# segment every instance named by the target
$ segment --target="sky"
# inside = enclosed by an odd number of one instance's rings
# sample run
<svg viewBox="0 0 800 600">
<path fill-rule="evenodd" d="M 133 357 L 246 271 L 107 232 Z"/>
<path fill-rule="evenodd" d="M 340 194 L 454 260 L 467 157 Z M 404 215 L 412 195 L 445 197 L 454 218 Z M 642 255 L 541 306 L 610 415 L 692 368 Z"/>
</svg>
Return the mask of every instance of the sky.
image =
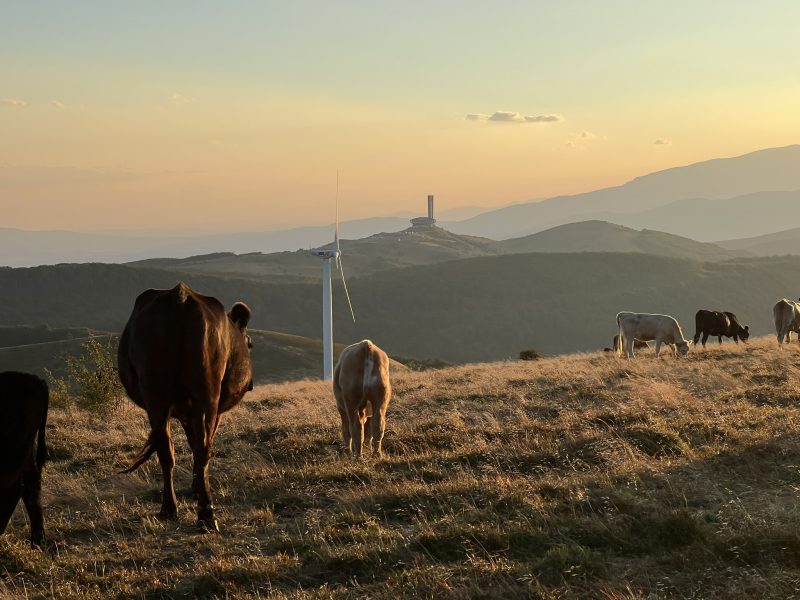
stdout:
<svg viewBox="0 0 800 600">
<path fill-rule="evenodd" d="M 425 211 L 427 194 L 436 194 L 438 209 L 471 206 L 493 207 L 616 185 L 654 170 L 800 142 L 800 4 L 795 1 L 693 0 L 514 2 L 425 1 L 340 1 L 196 0 L 113 2 L 106 0 L 1 0 L 0 5 L 0 226 L 26 229 L 236 231 L 329 223 L 333 220 L 338 170 L 342 219 Z"/>
</svg>

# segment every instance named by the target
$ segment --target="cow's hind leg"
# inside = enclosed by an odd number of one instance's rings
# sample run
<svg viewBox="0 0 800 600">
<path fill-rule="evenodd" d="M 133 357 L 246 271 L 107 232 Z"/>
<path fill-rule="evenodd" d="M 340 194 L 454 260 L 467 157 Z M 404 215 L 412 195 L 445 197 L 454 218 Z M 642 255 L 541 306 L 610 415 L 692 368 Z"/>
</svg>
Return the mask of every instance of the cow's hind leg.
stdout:
<svg viewBox="0 0 800 600">
<path fill-rule="evenodd" d="M 352 453 L 351 435 L 350 426 L 350 419 L 345 411 L 339 410 L 341 420 L 342 436 L 345 453 Z"/>
<path fill-rule="evenodd" d="M 170 433 L 170 417 L 171 407 L 166 403 L 158 403 L 150 413 L 151 436 L 162 470 L 163 481 L 162 506 L 159 515 L 163 518 L 173 519 L 177 518 L 177 503 L 174 488 L 173 477 L 174 461 L 174 448 Z"/>
<path fill-rule="evenodd" d="M 217 416 L 212 410 L 207 410 L 192 416 L 191 421 L 193 442 L 193 489 L 198 501 L 198 526 L 205 531 L 219 531 L 218 523 L 214 517 L 214 509 L 212 496 L 208 479 L 208 469 L 214 435 L 216 430 Z"/>
<path fill-rule="evenodd" d="M 0 489 L 0 533 L 4 533 L 21 496 L 21 483 L 19 480 L 7 487 Z"/>
<path fill-rule="evenodd" d="M 718 336 L 718 342 L 720 346 L 722 343 L 722 336 Z"/>
<path fill-rule="evenodd" d="M 41 472 L 37 469 L 35 465 L 31 465 L 26 471 L 23 478 L 22 498 L 29 518 L 30 526 L 30 534 L 31 544 L 35 546 L 43 546 L 45 541 L 44 522 L 41 501 Z"/>
<path fill-rule="evenodd" d="M 373 404 L 372 426 L 371 430 L 372 434 L 372 446 L 373 454 L 379 458 L 383 457 L 382 446 L 382 440 L 385 433 L 386 423 L 387 399 L 383 397 Z"/>
<path fill-rule="evenodd" d="M 41 501 L 41 472 L 32 460 L 23 474 L 22 489 L 22 498 L 29 518 L 30 526 L 30 533 L 31 545 L 42 547 L 45 541 L 44 524 Z"/>
<path fill-rule="evenodd" d="M 367 419 L 362 411 L 356 410 L 352 415 L 350 422 L 350 426 L 352 445 L 352 452 L 355 457 L 358 458 L 362 457 L 364 437 L 364 423 Z"/>
</svg>

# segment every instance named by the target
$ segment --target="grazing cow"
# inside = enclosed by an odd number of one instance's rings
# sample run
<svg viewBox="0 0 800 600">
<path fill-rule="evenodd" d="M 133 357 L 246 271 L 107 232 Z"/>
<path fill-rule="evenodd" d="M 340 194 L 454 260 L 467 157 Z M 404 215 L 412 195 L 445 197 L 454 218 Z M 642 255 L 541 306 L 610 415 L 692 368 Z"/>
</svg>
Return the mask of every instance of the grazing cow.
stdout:
<svg viewBox="0 0 800 600">
<path fill-rule="evenodd" d="M 633 342 L 637 339 L 644 341 L 655 340 L 655 356 L 659 356 L 662 343 L 668 344 L 676 354 L 685 355 L 689 352 L 689 341 L 684 339 L 682 331 L 677 321 L 673 317 L 666 315 L 641 313 L 619 312 L 616 317 L 619 330 L 618 355 L 623 352 L 623 343 L 626 357 L 634 357 Z"/>
<path fill-rule="evenodd" d="M 30 520 L 30 539 L 32 545 L 40 546 L 44 544 L 45 535 L 41 501 L 41 475 L 46 456 L 45 433 L 49 399 L 48 385 L 41 379 L 31 374 L 10 371 L 0 373 L 0 533 L 4 532 L 21 497 Z"/>
<path fill-rule="evenodd" d="M 342 351 L 334 371 L 333 388 L 338 410 L 341 417 L 344 447 L 356 457 L 361 457 L 366 429 L 368 445 L 371 436 L 373 455 L 382 456 L 382 441 L 385 431 L 386 413 L 391 397 L 391 386 L 389 376 L 389 360 L 387 354 L 368 339 L 347 347 Z"/>
<path fill-rule="evenodd" d="M 616 350 L 619 346 L 619 335 L 615 335 L 612 343 L 612 347 L 607 347 L 602 350 L 605 352 L 616 352 Z M 649 348 L 650 346 L 649 342 L 636 339 L 634 341 L 634 349 L 642 349 Z"/>
<path fill-rule="evenodd" d="M 251 342 L 246 328 L 252 312 L 244 303 L 236 302 L 228 314 L 217 299 L 196 293 L 183 283 L 169 290 L 148 290 L 139 295 L 120 340 L 118 355 L 120 378 L 130 398 L 147 412 L 151 430 L 145 446 L 125 473 L 135 470 L 156 452 L 163 471 L 163 493 L 161 517 L 177 518 L 176 499 L 173 484 L 174 450 L 170 432 L 170 418 L 178 419 L 184 430 L 193 454 L 193 492 L 198 501 L 198 525 L 204 530 L 218 530 L 208 478 L 208 466 L 215 434 L 222 414 L 238 404 L 246 392 L 252 389 Z"/>
<path fill-rule="evenodd" d="M 774 320 L 778 344 L 782 345 L 783 341 L 790 342 L 790 332 L 798 332 L 798 339 L 800 342 L 800 303 L 788 300 L 784 298 L 776 303 L 773 309 Z"/>
<path fill-rule="evenodd" d="M 732 338 L 737 344 L 740 338 L 745 342 L 749 337 L 749 326 L 742 327 L 734 313 L 717 311 L 710 311 L 701 309 L 696 314 L 695 320 L 696 324 L 696 332 L 693 339 L 693 344 L 696 346 L 702 334 L 702 344 L 704 348 L 709 336 L 717 336 L 720 345 L 722 342 L 722 336 Z"/>
</svg>

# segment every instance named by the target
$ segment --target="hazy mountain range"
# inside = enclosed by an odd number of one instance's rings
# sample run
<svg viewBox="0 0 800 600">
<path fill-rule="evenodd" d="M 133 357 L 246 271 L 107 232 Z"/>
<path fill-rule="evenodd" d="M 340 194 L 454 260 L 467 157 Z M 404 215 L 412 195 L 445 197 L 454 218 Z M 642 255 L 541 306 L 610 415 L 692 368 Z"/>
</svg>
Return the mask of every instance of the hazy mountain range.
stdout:
<svg viewBox="0 0 800 600">
<path fill-rule="evenodd" d="M 664 232 L 708 242 L 766 235 L 787 228 L 787 224 L 800 223 L 800 145 L 754 151 L 739 157 L 716 159 L 644 175 L 622 185 L 586 193 L 514 205 L 473 215 L 480 207 L 464 207 L 438 215 L 442 226 L 452 232 L 496 240 L 522 237 L 572 222 L 592 220 L 602 220 L 634 228 Z M 123 234 L 97 234 L 56 231 L 28 231 L 0 229 L 0 265 L 25 266 L 63 262 L 124 262 L 159 257 L 184 257 L 215 252 L 266 253 L 317 247 L 331 240 L 333 226 L 329 225 L 274 231 L 211 235 Z M 342 238 L 359 239 L 383 232 L 396 232 L 408 228 L 407 218 L 395 216 L 348 221 L 341 223 Z M 784 254 L 789 244 L 775 246 L 777 252 Z"/>
</svg>

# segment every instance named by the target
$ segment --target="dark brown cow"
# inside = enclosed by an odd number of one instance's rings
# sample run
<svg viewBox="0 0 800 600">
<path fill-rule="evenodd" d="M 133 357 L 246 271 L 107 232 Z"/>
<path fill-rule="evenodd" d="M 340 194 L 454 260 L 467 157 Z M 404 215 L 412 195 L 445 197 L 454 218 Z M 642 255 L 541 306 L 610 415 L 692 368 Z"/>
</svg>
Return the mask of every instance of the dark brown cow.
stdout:
<svg viewBox="0 0 800 600">
<path fill-rule="evenodd" d="M 251 343 L 246 329 L 252 312 L 244 303 L 235 303 L 228 314 L 218 300 L 195 292 L 182 282 L 170 290 L 148 290 L 139 295 L 120 341 L 118 356 L 120 378 L 130 398 L 147 412 L 151 430 L 147 443 L 126 472 L 134 471 L 156 451 L 163 471 L 163 494 L 161 516 L 168 518 L 177 518 L 176 499 L 173 484 L 174 451 L 170 433 L 170 417 L 181 423 L 193 451 L 193 492 L 198 501 L 198 525 L 205 530 L 218 530 L 208 478 L 208 466 L 214 438 L 221 414 L 233 408 L 252 387 Z"/>
<path fill-rule="evenodd" d="M 749 337 L 749 326 L 742 327 L 735 314 L 730 312 L 710 311 L 701 309 L 696 314 L 696 332 L 693 339 L 694 344 L 696 346 L 702 334 L 702 344 L 705 348 L 708 336 L 714 336 L 718 337 L 718 342 L 722 344 L 722 336 L 732 338 L 737 344 L 740 338 L 745 342 Z"/>
<path fill-rule="evenodd" d="M 41 499 L 41 475 L 46 456 L 45 433 L 49 400 L 48 386 L 42 379 L 30 374 L 10 371 L 0 373 L 0 533 L 4 532 L 21 497 L 30 520 L 30 537 L 32 545 L 42 546 L 45 538 Z"/>
</svg>

